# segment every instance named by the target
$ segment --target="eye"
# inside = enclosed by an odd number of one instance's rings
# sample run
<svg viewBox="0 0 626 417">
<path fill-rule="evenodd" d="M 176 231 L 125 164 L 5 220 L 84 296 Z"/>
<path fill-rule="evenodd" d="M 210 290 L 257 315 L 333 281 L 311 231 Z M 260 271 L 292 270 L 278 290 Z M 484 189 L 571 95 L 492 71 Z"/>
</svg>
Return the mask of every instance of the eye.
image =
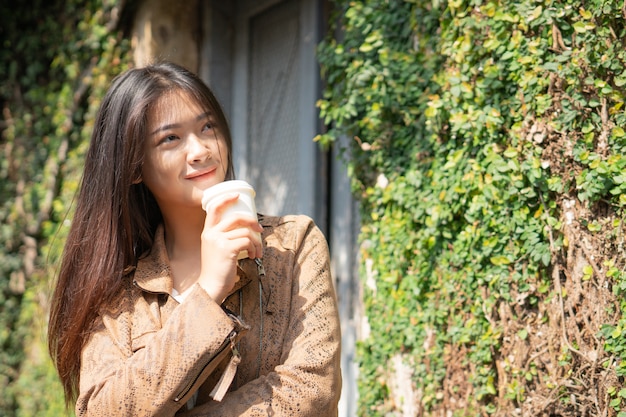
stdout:
<svg viewBox="0 0 626 417">
<path fill-rule="evenodd" d="M 171 143 L 179 139 L 179 137 L 178 136 L 171 134 L 173 135 L 168 135 L 162 138 L 159 142 L 159 144 L 166 144 Z"/>
<path fill-rule="evenodd" d="M 214 125 L 211 121 L 207 121 L 203 126 L 202 131 L 204 133 L 211 131 L 214 129 Z"/>
</svg>

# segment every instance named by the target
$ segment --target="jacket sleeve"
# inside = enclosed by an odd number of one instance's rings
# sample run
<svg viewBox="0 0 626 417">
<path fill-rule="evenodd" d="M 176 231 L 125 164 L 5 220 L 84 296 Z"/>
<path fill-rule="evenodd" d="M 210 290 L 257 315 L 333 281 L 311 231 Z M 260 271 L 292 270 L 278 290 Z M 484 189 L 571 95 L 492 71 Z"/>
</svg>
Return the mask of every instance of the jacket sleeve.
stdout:
<svg viewBox="0 0 626 417">
<path fill-rule="evenodd" d="M 187 417 L 196 416 L 219 416 L 223 417 L 272 415 L 277 416 L 306 416 L 317 417 L 336 416 L 341 387 L 340 354 L 340 326 L 335 292 L 330 271 L 329 253 L 326 241 L 320 230 L 311 222 L 299 233 L 293 268 L 292 293 L 289 327 L 280 364 L 273 371 L 250 382 L 233 392 L 228 393 L 221 402 L 212 401 L 182 414 Z"/>
<path fill-rule="evenodd" d="M 175 309 L 162 328 L 155 326 L 147 330 L 142 337 L 142 346 L 131 348 L 129 343 L 119 342 L 125 340 L 130 341 L 130 322 L 119 328 L 128 330 L 129 335 L 113 334 L 106 324 L 107 320 L 130 321 L 131 313 L 113 318 L 104 316 L 91 336 L 82 352 L 78 402 L 75 410 L 77 416 L 173 416 L 185 403 L 192 394 L 200 376 L 206 372 L 212 358 L 229 346 L 229 336 L 238 331 L 238 326 L 206 292 L 196 284 L 186 301 Z M 198 317 L 210 317 L 204 320 Z"/>
</svg>

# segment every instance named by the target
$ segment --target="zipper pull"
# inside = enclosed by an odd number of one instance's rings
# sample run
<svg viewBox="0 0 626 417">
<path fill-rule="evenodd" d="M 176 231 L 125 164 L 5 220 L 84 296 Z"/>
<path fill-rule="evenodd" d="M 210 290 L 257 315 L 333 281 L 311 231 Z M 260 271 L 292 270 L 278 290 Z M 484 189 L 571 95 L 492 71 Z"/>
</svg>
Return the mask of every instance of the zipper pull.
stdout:
<svg viewBox="0 0 626 417">
<path fill-rule="evenodd" d="M 265 276 L 265 271 L 264 267 L 260 258 L 255 258 L 255 262 L 257 265 L 257 270 L 259 275 L 261 276 Z"/>
<path fill-rule="evenodd" d="M 227 366 L 216 385 L 211 392 L 210 395 L 214 400 L 220 402 L 227 392 L 236 374 L 237 368 L 241 360 L 240 355 L 232 336 L 230 346 L 232 353 L 232 355 Z"/>
<path fill-rule="evenodd" d="M 234 332 L 229 336 L 230 340 L 230 346 L 233 356 L 239 357 L 240 355 L 239 351 L 238 350 L 237 343 L 235 342 L 235 338 L 237 334 L 237 333 Z"/>
</svg>

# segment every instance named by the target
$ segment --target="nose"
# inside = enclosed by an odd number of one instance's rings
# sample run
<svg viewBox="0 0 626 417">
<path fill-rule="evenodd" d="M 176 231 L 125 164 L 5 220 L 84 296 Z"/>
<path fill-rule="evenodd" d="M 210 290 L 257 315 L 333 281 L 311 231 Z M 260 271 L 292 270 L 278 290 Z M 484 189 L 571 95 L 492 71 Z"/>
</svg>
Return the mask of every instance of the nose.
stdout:
<svg viewBox="0 0 626 417">
<path fill-rule="evenodd" d="M 193 133 L 188 136 L 187 145 L 188 148 L 187 153 L 187 158 L 189 163 L 193 163 L 202 162 L 210 159 L 211 155 L 211 151 L 207 143 Z"/>
</svg>

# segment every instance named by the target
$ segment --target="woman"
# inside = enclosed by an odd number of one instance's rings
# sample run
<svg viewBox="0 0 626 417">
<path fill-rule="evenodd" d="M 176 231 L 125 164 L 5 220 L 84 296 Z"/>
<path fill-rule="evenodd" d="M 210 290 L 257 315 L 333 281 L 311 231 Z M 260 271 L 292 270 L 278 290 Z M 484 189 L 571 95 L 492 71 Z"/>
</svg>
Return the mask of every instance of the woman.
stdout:
<svg viewBox="0 0 626 417">
<path fill-rule="evenodd" d="M 229 130 L 223 112 L 209 88 L 196 76 L 175 64 L 163 63 L 128 71 L 114 80 L 100 107 L 86 159 L 82 181 L 52 301 L 49 330 L 49 349 L 64 387 L 68 403 L 76 400 L 77 416 L 120 416 L 335 416 L 341 382 L 339 365 L 340 337 L 336 300 L 330 273 L 327 243 L 318 228 L 305 216 L 270 217 L 259 215 L 257 220 L 242 215 L 221 219 L 221 213 L 237 201 L 238 194 L 228 194 L 205 211 L 201 207 L 203 190 L 234 177 Z M 238 254 L 246 249 L 249 258 L 237 261 Z"/>
</svg>

